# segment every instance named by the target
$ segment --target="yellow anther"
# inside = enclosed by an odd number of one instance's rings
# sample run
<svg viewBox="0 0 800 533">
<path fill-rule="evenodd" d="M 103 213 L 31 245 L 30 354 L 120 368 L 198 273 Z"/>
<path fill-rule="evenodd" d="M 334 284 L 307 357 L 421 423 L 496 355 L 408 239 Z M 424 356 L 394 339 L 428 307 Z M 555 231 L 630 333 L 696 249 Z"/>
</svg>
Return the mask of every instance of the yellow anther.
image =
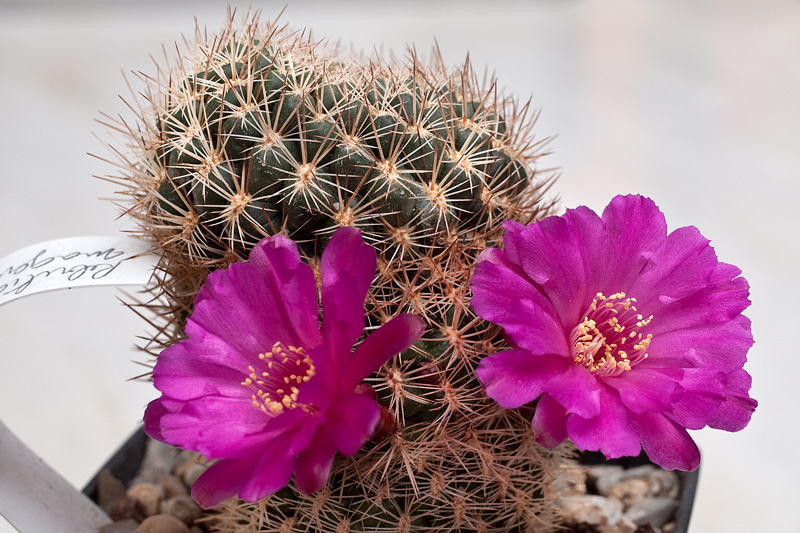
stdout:
<svg viewBox="0 0 800 533">
<path fill-rule="evenodd" d="M 646 319 L 638 313 L 634 305 L 635 298 L 628 298 L 624 292 L 619 292 L 607 297 L 601 293 L 597 293 L 583 319 L 571 332 L 570 338 L 574 353 L 574 363 L 584 367 L 597 376 L 616 376 L 630 369 L 647 357 L 646 350 L 653 335 L 643 336 L 638 329 L 647 326 L 653 319 L 652 315 Z M 637 342 L 631 350 L 620 349 L 630 340 Z"/>
<path fill-rule="evenodd" d="M 256 392 L 251 396 L 255 407 L 268 415 L 275 416 L 282 413 L 287 409 L 293 409 L 298 407 L 297 400 L 300 391 L 297 386 L 310 380 L 315 374 L 314 363 L 302 347 L 288 346 L 277 341 L 269 352 L 258 355 L 258 360 L 262 361 L 262 366 L 258 371 L 252 366 L 248 367 L 250 375 L 241 384 L 252 389 Z M 312 405 L 302 405 L 303 409 L 312 413 L 316 408 Z M 288 395 L 285 390 L 291 391 Z"/>
</svg>

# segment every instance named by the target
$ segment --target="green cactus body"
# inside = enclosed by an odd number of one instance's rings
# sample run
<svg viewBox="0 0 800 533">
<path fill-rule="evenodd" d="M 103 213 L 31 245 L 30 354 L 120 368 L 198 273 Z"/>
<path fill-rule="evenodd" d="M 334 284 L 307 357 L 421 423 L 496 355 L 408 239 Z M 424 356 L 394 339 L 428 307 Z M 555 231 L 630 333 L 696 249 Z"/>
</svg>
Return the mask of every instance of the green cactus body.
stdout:
<svg viewBox="0 0 800 533">
<path fill-rule="evenodd" d="M 254 505 L 231 500 L 214 511 L 213 527 L 220 531 L 449 531 L 472 532 L 547 531 L 554 522 L 544 487 L 564 452 L 543 450 L 533 443 L 529 420 L 512 411 L 502 410 L 485 397 L 473 371 L 482 356 L 503 348 L 498 329 L 475 317 L 468 304 L 468 282 L 479 252 L 501 241 L 503 219 L 531 222 L 550 208 L 540 201 L 546 183 L 534 167 L 542 148 L 530 142 L 530 126 L 512 100 L 500 96 L 495 86 L 480 87 L 468 65 L 451 72 L 435 59 L 426 67 L 414 56 L 395 64 L 360 58 L 344 60 L 293 34 L 249 17 L 241 24 L 232 23 L 209 43 L 200 36 L 191 56 L 149 81 L 151 109 L 140 116 L 140 125 L 127 129 L 134 156 L 125 158 L 123 182 L 143 231 L 165 255 L 153 301 L 140 303 L 158 315 L 158 332 L 144 349 L 153 354 L 179 338 L 193 299 L 208 272 L 244 258 L 261 238 L 280 232 L 296 240 L 313 266 L 336 226 L 353 225 L 378 252 L 379 268 L 367 302 L 368 328 L 374 328 L 401 312 L 419 313 L 429 324 L 424 338 L 369 379 L 383 405 L 388 428 L 354 457 L 336 459 L 328 489 L 306 497 L 290 486 Z"/>
</svg>

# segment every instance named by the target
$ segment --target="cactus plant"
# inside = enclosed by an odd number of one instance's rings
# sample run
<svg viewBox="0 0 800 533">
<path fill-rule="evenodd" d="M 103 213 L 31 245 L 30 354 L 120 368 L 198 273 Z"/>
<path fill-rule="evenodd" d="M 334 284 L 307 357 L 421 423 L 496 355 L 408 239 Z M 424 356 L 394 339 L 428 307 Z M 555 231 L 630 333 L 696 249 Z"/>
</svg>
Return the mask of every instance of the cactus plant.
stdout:
<svg viewBox="0 0 800 533">
<path fill-rule="evenodd" d="M 469 307 L 468 284 L 478 253 L 501 240 L 503 219 L 529 222 L 547 213 L 551 205 L 542 200 L 551 176 L 535 168 L 545 144 L 532 142 L 533 115 L 529 107 L 503 95 L 493 79 L 479 83 L 469 64 L 450 70 L 436 53 L 426 65 L 412 52 L 402 61 L 347 56 L 277 24 L 263 24 L 249 14 L 238 24 L 231 14 L 226 28 L 211 39 L 201 30 L 185 55 L 146 80 L 145 98 L 139 99 L 136 123 L 120 118 L 108 123 L 126 137 L 126 151 L 115 149 L 123 175 L 116 177 L 131 204 L 126 210 L 140 222 L 141 232 L 164 255 L 151 298 L 131 305 L 151 311 L 156 332 L 142 348 L 153 355 L 182 337 L 182 328 L 196 294 L 208 273 L 243 258 L 263 237 L 280 232 L 296 240 L 312 266 L 335 228 L 346 224 L 361 229 L 365 240 L 377 249 L 379 270 L 367 301 L 369 330 L 401 312 L 418 313 L 429 325 L 423 339 L 368 379 L 383 406 L 383 424 L 368 446 L 353 458 L 337 458 L 328 488 L 307 497 L 291 486 L 254 505 L 232 500 L 215 509 L 213 527 L 220 531 L 546 531 L 554 524 L 546 487 L 565 450 L 545 450 L 534 444 L 528 419 L 515 411 L 504 410 L 486 398 L 473 372 L 480 358 L 503 347 L 499 329 L 476 317 Z"/>
</svg>

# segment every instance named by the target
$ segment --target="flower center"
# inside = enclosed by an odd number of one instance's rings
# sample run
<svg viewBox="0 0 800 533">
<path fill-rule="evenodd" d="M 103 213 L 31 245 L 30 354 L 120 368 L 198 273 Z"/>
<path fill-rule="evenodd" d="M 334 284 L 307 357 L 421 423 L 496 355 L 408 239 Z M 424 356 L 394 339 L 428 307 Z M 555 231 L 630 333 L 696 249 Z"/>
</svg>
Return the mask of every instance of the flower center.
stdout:
<svg viewBox="0 0 800 533">
<path fill-rule="evenodd" d="M 311 359 L 302 347 L 287 346 L 280 342 L 276 342 L 270 351 L 259 355 L 261 369 L 258 373 L 253 366 L 249 366 L 250 375 L 241 384 L 253 390 L 252 399 L 252 405 L 270 416 L 276 416 L 282 413 L 287 409 L 293 409 L 299 406 L 305 408 L 309 407 L 297 403 L 300 385 L 310 380 L 315 374 L 315 368 Z"/>
<path fill-rule="evenodd" d="M 637 310 L 634 304 L 637 299 L 626 297 L 625 293 L 619 292 L 608 297 L 598 292 L 584 318 L 571 332 L 570 339 L 575 357 L 574 363 L 583 366 L 597 376 L 616 376 L 621 374 L 647 358 L 646 350 L 652 340 L 652 333 L 644 337 L 638 330 L 649 324 L 653 317 L 644 318 Z"/>
</svg>

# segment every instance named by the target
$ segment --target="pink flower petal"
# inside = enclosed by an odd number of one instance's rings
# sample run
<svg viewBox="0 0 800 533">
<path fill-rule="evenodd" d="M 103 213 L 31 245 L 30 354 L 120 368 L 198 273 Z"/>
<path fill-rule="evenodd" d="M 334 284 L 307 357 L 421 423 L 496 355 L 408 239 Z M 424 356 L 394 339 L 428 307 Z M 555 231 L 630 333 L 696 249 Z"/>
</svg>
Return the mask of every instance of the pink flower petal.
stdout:
<svg viewBox="0 0 800 533">
<path fill-rule="evenodd" d="M 739 277 L 740 271 L 735 267 L 720 262 L 712 274 L 707 287 L 669 305 L 665 305 L 658 310 L 658 315 L 648 327 L 648 332 L 657 335 L 681 329 L 704 327 L 714 324 L 724 324 L 735 319 L 749 306 L 749 285 L 744 278 Z"/>
<path fill-rule="evenodd" d="M 494 399 L 497 403 L 506 408 L 517 408 L 538 398 L 543 392 L 548 381 L 558 376 L 568 368 L 570 362 L 561 357 L 552 355 L 535 355 L 521 349 L 495 353 L 481 360 L 476 372 L 488 396 Z"/>
<path fill-rule="evenodd" d="M 271 335 L 274 339 L 301 346 L 308 350 L 323 342 L 318 327 L 317 285 L 312 269 L 301 261 L 296 245 L 290 240 L 280 235 L 276 235 L 266 239 L 252 250 L 249 261 L 261 272 L 262 280 L 242 293 L 248 295 L 250 301 L 262 299 L 261 290 L 268 291 L 269 297 L 252 311 L 251 319 L 257 319 Z M 288 338 L 283 337 L 285 327 L 285 333 L 292 336 Z M 243 287 L 239 285 L 240 293 Z"/>
<path fill-rule="evenodd" d="M 504 265 L 482 260 L 476 267 L 471 283 L 472 298 L 470 307 L 482 318 L 503 325 L 506 334 L 516 346 L 521 347 L 535 354 L 557 353 L 565 356 L 571 352 L 567 345 L 562 326 L 551 302 L 528 281 Z"/>
<path fill-rule="evenodd" d="M 163 440 L 186 449 L 195 450 L 208 457 L 235 457 L 243 455 L 237 452 L 246 450 L 255 444 L 262 443 L 265 439 L 261 436 L 266 424 L 270 419 L 250 405 L 237 405 L 235 401 L 223 398 L 208 398 L 196 399 L 190 402 L 172 401 L 168 398 L 163 397 L 157 400 L 161 407 L 168 407 L 167 412 L 163 412 L 157 417 L 148 414 L 159 408 L 156 404 L 145 413 L 151 420 L 149 427 L 157 426 L 157 431 L 149 431 L 154 435 L 160 435 Z M 223 414 L 221 419 L 211 418 L 215 415 Z"/>
<path fill-rule="evenodd" d="M 709 427 L 733 432 L 742 430 L 749 422 L 754 411 L 758 405 L 756 401 L 748 396 L 751 385 L 752 378 L 744 369 L 738 369 L 727 376 L 725 392 L 726 399 L 719 407 L 716 418 L 708 423 Z"/>
<path fill-rule="evenodd" d="M 746 355 L 753 342 L 749 319 L 740 314 L 728 322 L 714 323 L 660 333 L 654 337 L 648 348 L 649 359 L 646 363 L 657 364 L 661 359 L 674 358 L 687 360 L 694 366 L 707 366 L 726 373 L 743 366 L 746 361 Z"/>
<path fill-rule="evenodd" d="M 299 455 L 296 462 L 295 479 L 295 485 L 302 493 L 311 494 L 323 488 L 327 482 L 336 452 L 336 446 L 330 436 L 324 431 L 318 431 L 309 448 Z"/>
<path fill-rule="evenodd" d="M 720 406 L 725 400 L 725 384 L 727 377 L 725 373 L 712 368 L 685 368 L 680 383 L 683 393 L 680 398 L 672 403 L 672 418 L 686 428 L 693 430 L 701 429 L 716 418 Z M 665 408 L 661 412 L 668 412 Z"/>
<path fill-rule="evenodd" d="M 596 213 L 584 206 L 572 209 L 567 209 L 563 217 L 573 232 L 581 243 L 583 269 L 585 276 L 583 294 L 583 304 L 580 311 L 585 311 L 595 296 L 598 288 L 605 284 L 605 269 L 608 255 L 614 253 L 613 246 L 608 245 L 608 233 L 602 220 Z"/>
<path fill-rule="evenodd" d="M 532 422 L 532 427 L 536 442 L 545 447 L 551 449 L 562 443 L 568 436 L 566 424 L 567 418 L 567 414 L 565 408 L 548 394 L 543 394 L 537 404 Z"/>
<path fill-rule="evenodd" d="M 204 509 L 210 509 L 237 495 L 241 488 L 245 484 L 252 474 L 252 462 L 248 459 L 225 459 L 215 463 L 197 479 L 191 488 L 192 498 Z"/>
<path fill-rule="evenodd" d="M 631 420 L 639 435 L 644 449 L 651 461 L 665 469 L 670 470 L 677 469 L 687 471 L 695 470 L 699 466 L 700 456 L 698 448 L 685 429 L 661 413 L 647 413 L 632 416 Z"/>
<path fill-rule="evenodd" d="M 667 236 L 667 226 L 664 216 L 652 200 L 641 196 L 629 195 L 615 197 L 604 210 L 602 218 L 608 233 L 609 252 L 606 258 L 607 262 L 603 267 L 604 281 L 596 290 L 607 295 L 619 292 L 627 292 L 649 259 L 661 245 Z"/>
<path fill-rule="evenodd" d="M 520 231 L 506 234 L 504 243 L 513 243 L 519 257 L 519 264 L 527 276 L 539 286 L 557 312 L 562 324 L 575 323 L 583 309 L 586 289 L 583 254 L 583 244 L 567 222 L 560 217 L 547 217 L 536 224 L 526 227 Z"/>
<path fill-rule="evenodd" d="M 642 365 L 620 375 L 606 379 L 604 383 L 616 390 L 624 407 L 635 413 L 670 411 L 675 403 L 685 394 L 682 385 L 685 372 L 683 368 L 646 368 Z"/>
<path fill-rule="evenodd" d="M 544 391 L 565 407 L 567 414 L 576 414 L 585 418 L 591 418 L 597 416 L 601 410 L 600 397 L 600 386 L 596 377 L 586 368 L 573 364 L 568 364 L 565 370 L 548 380 L 544 385 Z"/>
<path fill-rule="evenodd" d="M 159 355 L 158 363 L 153 372 L 154 386 L 159 390 L 169 390 L 171 398 L 186 400 L 211 395 L 218 395 L 230 397 L 249 398 L 250 394 L 241 383 L 247 375 L 247 368 L 237 369 L 218 361 L 240 365 L 243 360 L 227 343 L 208 333 L 202 332 L 176 345 L 170 346 Z M 215 380 L 208 380 L 209 375 L 215 376 Z"/>
<path fill-rule="evenodd" d="M 146 408 L 143 418 L 144 422 L 144 432 L 151 438 L 165 443 L 161 428 L 161 421 L 162 417 L 169 413 L 169 409 L 163 405 L 161 397 L 150 402 Z"/>
<path fill-rule="evenodd" d="M 260 458 L 247 481 L 239 491 L 239 497 L 248 502 L 255 502 L 276 492 L 285 486 L 290 479 L 295 467 L 296 453 L 293 453 L 292 445 L 295 435 L 291 433 L 287 433 L 271 441 L 262 451 Z"/>
<path fill-rule="evenodd" d="M 332 405 L 327 414 L 327 418 L 324 426 L 325 430 L 341 453 L 346 456 L 352 456 L 367 441 L 374 431 L 380 417 L 380 408 L 374 399 L 355 393 L 350 393 L 339 398 L 337 402 Z"/>
<path fill-rule="evenodd" d="M 422 335 L 425 329 L 424 321 L 416 315 L 402 314 L 395 317 L 370 334 L 356 349 L 350 362 L 349 371 L 342 381 L 342 392 L 346 393 L 350 392 L 365 378 L 377 370 L 388 360 L 406 349 L 416 342 Z"/>
<path fill-rule="evenodd" d="M 376 250 L 362 242 L 360 231 L 350 227 L 340 227 L 336 231 L 323 252 L 321 260 L 322 288 L 322 304 L 323 316 L 322 333 L 333 357 L 340 362 L 334 366 L 343 366 L 349 357 L 352 346 L 363 332 L 365 324 L 364 299 L 375 274 L 376 262 Z"/>
<path fill-rule="evenodd" d="M 583 418 L 577 415 L 570 416 L 567 421 L 567 431 L 571 439 L 579 449 L 593 451 L 600 451 L 608 458 L 616 458 L 624 456 L 635 456 L 640 453 L 641 447 L 639 436 L 630 420 L 630 413 L 622 404 L 616 392 L 609 387 L 603 386 L 600 391 L 600 402 L 603 408 L 596 417 L 588 418 Z"/>
<path fill-rule="evenodd" d="M 704 238 L 695 227 L 684 227 L 673 231 L 651 257 L 631 288 L 629 293 L 636 296 L 638 309 L 645 310 L 649 314 L 657 314 L 661 306 L 677 301 L 706 287 L 718 263 L 716 255 L 708 240 Z"/>
</svg>

